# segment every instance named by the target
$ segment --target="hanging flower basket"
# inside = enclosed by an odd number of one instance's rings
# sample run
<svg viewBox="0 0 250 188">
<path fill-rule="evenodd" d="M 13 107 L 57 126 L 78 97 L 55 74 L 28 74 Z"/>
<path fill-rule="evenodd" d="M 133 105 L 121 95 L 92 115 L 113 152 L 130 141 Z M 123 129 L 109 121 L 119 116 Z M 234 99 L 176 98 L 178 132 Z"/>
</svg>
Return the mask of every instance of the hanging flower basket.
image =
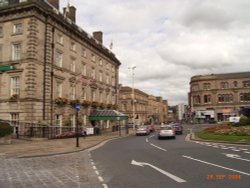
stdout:
<svg viewBox="0 0 250 188">
<path fill-rule="evenodd" d="M 19 96 L 18 94 L 14 94 L 8 99 L 12 100 L 16 100 L 20 97 Z"/>
<path fill-rule="evenodd" d="M 82 105 L 83 106 L 87 106 L 91 105 L 91 101 L 83 100 Z"/>
<path fill-rule="evenodd" d="M 71 100 L 70 103 L 70 105 L 74 108 L 76 105 L 77 104 L 81 103 L 78 101 L 80 100 Z"/>
<path fill-rule="evenodd" d="M 57 97 L 55 100 L 55 104 L 60 105 L 66 105 L 68 102 L 69 101 L 65 98 L 61 97 Z"/>
</svg>

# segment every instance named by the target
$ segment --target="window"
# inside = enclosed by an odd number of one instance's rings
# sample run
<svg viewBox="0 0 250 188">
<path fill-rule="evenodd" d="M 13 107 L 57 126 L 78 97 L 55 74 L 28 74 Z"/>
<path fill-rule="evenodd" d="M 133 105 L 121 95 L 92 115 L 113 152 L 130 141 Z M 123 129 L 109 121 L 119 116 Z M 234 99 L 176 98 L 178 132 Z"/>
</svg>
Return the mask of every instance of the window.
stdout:
<svg viewBox="0 0 250 188">
<path fill-rule="evenodd" d="M 238 82 L 236 81 L 233 82 L 233 87 L 236 88 L 238 87 Z"/>
<path fill-rule="evenodd" d="M 96 58 L 94 54 L 91 55 L 91 59 L 94 63 Z"/>
<path fill-rule="evenodd" d="M 4 6 L 9 4 L 8 0 L 0 0 L 0 6 Z"/>
<path fill-rule="evenodd" d="M 82 57 L 86 57 L 85 58 L 87 57 L 87 52 L 85 48 L 82 48 Z"/>
<path fill-rule="evenodd" d="M 85 88 L 82 88 L 81 93 L 81 98 L 85 100 L 86 100 L 86 92 Z"/>
<path fill-rule="evenodd" d="M 59 67 L 62 67 L 63 59 L 63 54 L 62 53 L 57 51 L 56 54 L 55 61 L 55 65 Z"/>
<path fill-rule="evenodd" d="M 210 90 L 211 88 L 211 84 L 209 83 L 204 83 L 203 85 L 203 89 L 206 90 Z"/>
<path fill-rule="evenodd" d="M 62 115 L 60 114 L 56 114 L 55 117 L 55 122 L 56 126 L 60 126 L 61 128 L 62 124 Z"/>
<path fill-rule="evenodd" d="M 14 76 L 16 77 L 11 77 L 11 88 L 10 86 L 11 90 L 10 93 L 11 97 L 13 95 L 20 95 L 20 77 L 18 76 Z"/>
<path fill-rule="evenodd" d="M 240 96 L 240 102 L 250 102 L 250 93 L 241 93 Z"/>
<path fill-rule="evenodd" d="M 233 102 L 233 95 L 231 94 L 222 94 L 218 95 L 218 102 L 221 103 L 228 103 Z"/>
<path fill-rule="evenodd" d="M 243 87 L 245 88 L 249 88 L 250 86 L 250 80 L 246 80 L 248 81 L 243 81 Z"/>
<path fill-rule="evenodd" d="M 75 100 L 76 96 L 75 98 L 76 90 L 75 86 L 71 86 L 70 88 L 70 92 L 69 95 L 71 100 Z"/>
<path fill-rule="evenodd" d="M 16 23 L 18 24 L 14 24 L 13 27 L 13 34 L 18 34 L 22 33 L 22 24 L 20 23 Z"/>
<path fill-rule="evenodd" d="M 109 84 L 109 76 L 110 75 L 106 74 L 106 84 Z"/>
<path fill-rule="evenodd" d="M 125 111 L 127 111 L 127 104 L 123 104 L 122 110 Z"/>
<path fill-rule="evenodd" d="M 210 103 L 211 103 L 211 95 L 204 95 L 204 102 L 205 104 Z"/>
<path fill-rule="evenodd" d="M 96 91 L 95 90 L 91 90 L 91 93 L 92 101 L 96 101 Z"/>
<path fill-rule="evenodd" d="M 3 35 L 3 26 L 0 26 L 0 37 L 4 36 Z"/>
<path fill-rule="evenodd" d="M 103 100 L 103 92 L 101 90 L 99 96 L 99 100 L 102 104 Z"/>
<path fill-rule="evenodd" d="M 15 126 L 15 127 L 19 125 L 19 113 L 11 113 L 10 116 L 11 119 L 10 120 L 13 126 Z"/>
<path fill-rule="evenodd" d="M 86 72 L 87 74 L 86 68 L 86 64 L 84 63 L 82 63 L 81 70 L 81 74 L 85 76 L 87 76 L 87 75 Z"/>
<path fill-rule="evenodd" d="M 99 81 L 102 82 L 103 80 L 103 72 L 101 70 L 99 73 Z"/>
<path fill-rule="evenodd" d="M 198 94 L 197 96 L 193 96 L 193 103 L 196 104 L 200 104 L 200 96 Z"/>
<path fill-rule="evenodd" d="M 70 70 L 73 72 L 77 71 L 76 70 L 76 64 L 75 59 L 71 59 Z"/>
<path fill-rule="evenodd" d="M 71 126 L 76 127 L 76 116 L 74 115 L 70 115 Z"/>
<path fill-rule="evenodd" d="M 228 87 L 228 82 L 221 82 L 220 86 L 221 84 L 221 89 L 227 89 Z"/>
<path fill-rule="evenodd" d="M 62 97 L 62 84 L 63 83 L 57 82 L 56 87 L 56 93 L 57 97 Z"/>
<path fill-rule="evenodd" d="M 115 86 L 115 80 L 113 76 L 112 77 L 111 82 L 112 80 L 112 86 Z"/>
<path fill-rule="evenodd" d="M 95 69 L 96 68 L 92 67 L 91 78 L 95 79 L 96 78 L 96 74 Z"/>
<path fill-rule="evenodd" d="M 12 44 L 12 60 L 20 60 L 21 58 L 21 43 L 14 43 L 16 44 Z"/>
<path fill-rule="evenodd" d="M 110 95 L 111 94 L 107 93 L 106 98 L 106 102 L 109 103 L 110 103 Z"/>
<path fill-rule="evenodd" d="M 102 66 L 103 64 L 103 60 L 101 59 L 99 59 L 99 65 Z"/>
<path fill-rule="evenodd" d="M 1 44 L 0 45 L 0 63 L 3 59 L 3 48 Z"/>
<path fill-rule="evenodd" d="M 194 91 L 198 91 L 199 89 L 199 85 L 198 84 L 194 84 L 191 86 L 191 90 Z"/>
<path fill-rule="evenodd" d="M 57 37 L 57 41 L 59 44 L 63 44 L 63 35 L 62 34 L 58 34 Z"/>
<path fill-rule="evenodd" d="M 72 51 L 76 51 L 76 44 L 73 42 L 71 42 L 71 49 Z"/>
</svg>

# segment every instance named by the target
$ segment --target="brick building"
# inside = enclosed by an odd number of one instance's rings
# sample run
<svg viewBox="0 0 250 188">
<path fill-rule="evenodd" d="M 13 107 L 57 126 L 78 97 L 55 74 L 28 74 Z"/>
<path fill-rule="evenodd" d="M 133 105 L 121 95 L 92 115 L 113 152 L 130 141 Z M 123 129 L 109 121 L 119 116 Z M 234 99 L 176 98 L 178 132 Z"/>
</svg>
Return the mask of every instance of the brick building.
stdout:
<svg viewBox="0 0 250 188">
<path fill-rule="evenodd" d="M 228 121 L 230 117 L 238 116 L 250 108 L 250 72 L 241 72 L 239 73 L 231 73 L 219 74 L 201 75 L 193 76 L 190 82 L 189 105 L 190 105 L 191 113 L 193 119 L 199 122 L 204 122 L 212 120 L 219 121 Z"/>
<path fill-rule="evenodd" d="M 59 10 L 59 0 L 1 0 L 0 3 L 0 109 L 0 119 L 20 121 L 23 122 L 44 122 L 47 124 L 61 126 L 68 124 L 75 125 L 75 110 L 74 105 L 79 102 L 82 106 L 78 116 L 84 126 L 89 124 L 88 117 L 91 112 L 95 109 L 114 109 L 117 105 L 117 95 L 118 73 L 120 62 L 110 50 L 103 46 L 102 31 L 94 32 L 92 36 L 76 25 L 76 9 L 73 5 L 65 8 L 63 14 Z M 109 121 L 101 123 L 109 124 Z"/>
</svg>

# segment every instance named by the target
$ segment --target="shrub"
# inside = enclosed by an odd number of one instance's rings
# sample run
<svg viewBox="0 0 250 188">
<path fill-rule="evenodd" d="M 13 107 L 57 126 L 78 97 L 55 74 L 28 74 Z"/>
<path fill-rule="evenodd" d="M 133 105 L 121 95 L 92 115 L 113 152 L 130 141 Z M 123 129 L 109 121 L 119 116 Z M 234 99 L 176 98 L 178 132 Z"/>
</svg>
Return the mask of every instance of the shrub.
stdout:
<svg viewBox="0 0 250 188">
<path fill-rule="evenodd" d="M 12 126 L 11 126 L 7 123 L 0 123 L 0 137 L 2 137 L 7 136 L 12 134 L 13 130 Z"/>
<path fill-rule="evenodd" d="M 249 121 L 249 118 L 246 116 L 242 115 L 240 118 L 240 125 L 244 125 L 242 126 L 247 125 L 250 123 Z"/>
</svg>

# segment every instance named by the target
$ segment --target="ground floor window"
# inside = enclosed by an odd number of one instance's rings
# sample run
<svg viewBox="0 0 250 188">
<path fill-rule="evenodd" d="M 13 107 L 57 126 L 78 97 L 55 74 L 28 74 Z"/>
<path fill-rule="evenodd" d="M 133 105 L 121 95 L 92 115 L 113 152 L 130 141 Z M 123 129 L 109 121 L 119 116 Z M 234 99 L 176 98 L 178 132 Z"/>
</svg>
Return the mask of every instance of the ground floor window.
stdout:
<svg viewBox="0 0 250 188">
<path fill-rule="evenodd" d="M 60 114 L 56 114 L 55 117 L 55 122 L 56 126 L 62 126 L 62 115 Z"/>
</svg>

